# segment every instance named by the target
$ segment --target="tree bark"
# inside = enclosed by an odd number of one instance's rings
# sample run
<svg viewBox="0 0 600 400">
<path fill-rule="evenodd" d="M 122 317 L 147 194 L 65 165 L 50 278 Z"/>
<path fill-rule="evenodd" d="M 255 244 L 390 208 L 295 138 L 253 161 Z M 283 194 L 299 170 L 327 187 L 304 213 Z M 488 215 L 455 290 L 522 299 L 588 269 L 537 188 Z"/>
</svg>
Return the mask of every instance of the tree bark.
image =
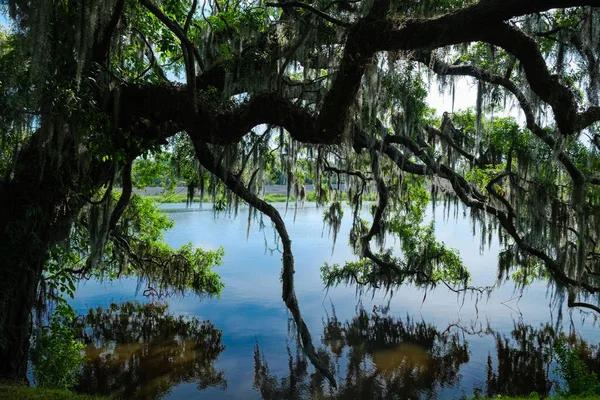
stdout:
<svg viewBox="0 0 600 400">
<path fill-rule="evenodd" d="M 31 316 L 40 280 L 43 263 L 38 261 L 37 265 L 26 266 L 18 265 L 19 271 L 10 282 L 16 282 L 17 286 L 7 287 L 3 284 L 2 306 L 1 317 L 4 321 L 1 327 L 2 343 L 0 347 L 0 379 L 14 381 L 27 381 L 26 372 L 27 374 L 28 353 L 30 345 L 31 323 Z M 2 279 L 5 274 L 3 270 Z"/>
<path fill-rule="evenodd" d="M 38 131 L 19 155 L 18 166 L 11 181 L 0 183 L 0 379 L 26 381 L 29 341 L 32 324 L 32 311 L 38 299 L 38 289 L 44 266 L 48 259 L 51 248 L 58 243 L 67 240 L 72 221 L 81 209 L 94 188 L 100 187 L 103 181 L 107 180 L 108 174 L 92 164 L 84 173 L 77 161 L 77 153 L 73 144 L 66 144 L 60 160 L 60 166 L 56 165 L 57 161 L 43 149 L 41 135 Z"/>
</svg>

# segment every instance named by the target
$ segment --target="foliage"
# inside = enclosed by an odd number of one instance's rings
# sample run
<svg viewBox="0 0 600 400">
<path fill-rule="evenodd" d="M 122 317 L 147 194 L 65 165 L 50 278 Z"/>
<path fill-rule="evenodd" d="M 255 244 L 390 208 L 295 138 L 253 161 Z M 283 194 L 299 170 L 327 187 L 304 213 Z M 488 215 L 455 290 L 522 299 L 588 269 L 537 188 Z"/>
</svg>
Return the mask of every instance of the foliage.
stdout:
<svg viewBox="0 0 600 400">
<path fill-rule="evenodd" d="M 384 288 L 388 290 L 407 282 L 423 286 L 434 286 L 441 283 L 454 286 L 465 286 L 470 276 L 457 251 L 448 247 L 436 239 L 434 226 L 434 222 L 424 223 L 425 211 L 430 199 L 421 180 L 405 177 L 399 184 L 401 193 L 398 205 L 389 208 L 389 215 L 383 228 L 387 237 L 395 239 L 399 244 L 397 249 L 385 249 L 377 255 L 378 259 L 365 257 L 357 261 L 346 262 L 343 266 L 336 264 L 331 265 L 327 263 L 321 268 L 321 276 L 328 287 L 340 284 L 357 284 L 370 288 Z M 368 232 L 367 222 L 360 220 L 361 228 L 351 236 L 351 243 L 360 255 L 361 238 Z M 397 266 L 390 271 L 389 265 Z M 380 247 L 383 248 L 383 242 L 380 238 Z"/>
<path fill-rule="evenodd" d="M 34 380 L 37 386 L 59 389 L 69 389 L 73 387 L 83 364 L 86 360 L 83 351 L 85 346 L 75 340 L 75 330 L 64 321 L 73 320 L 74 312 L 70 307 L 61 304 L 55 309 L 47 327 L 40 327 L 35 337 L 31 355 Z"/>
<path fill-rule="evenodd" d="M 133 165 L 133 171 L 132 171 L 135 188 L 142 189 L 148 186 L 161 186 L 168 192 L 172 191 L 178 182 L 170 177 L 171 173 L 172 154 L 168 152 L 160 151 L 149 157 L 145 157 L 136 159 Z"/>
<path fill-rule="evenodd" d="M 558 390 L 559 395 L 567 397 L 570 396 L 600 396 L 600 377 L 594 372 L 589 370 L 585 363 L 581 360 L 577 352 L 574 348 L 570 347 L 566 339 L 562 339 L 557 342 L 555 346 L 557 361 L 556 372 L 564 382 L 566 386 Z"/>
<path fill-rule="evenodd" d="M 146 285 L 149 294 L 160 296 L 192 290 L 198 294 L 219 295 L 223 285 L 218 275 L 212 270 L 213 266 L 220 264 L 224 253 L 222 248 L 207 251 L 194 247 L 189 242 L 176 250 L 164 243 L 164 231 L 173 227 L 173 223 L 165 213 L 149 198 L 133 195 L 122 217 L 106 242 L 93 243 L 96 239 L 90 233 L 90 226 L 94 224 L 95 213 L 102 213 L 104 205 L 90 207 L 73 230 L 69 247 L 56 246 L 47 266 L 45 279 L 46 287 L 52 299 L 60 302 L 63 294 L 73 296 L 76 278 L 81 275 L 103 279 L 116 279 L 128 276 L 138 277 L 140 285 Z M 111 195 L 118 201 L 120 193 L 116 192 Z M 95 236 L 102 236 L 101 226 Z M 97 250 L 95 246 L 104 246 Z"/>
<path fill-rule="evenodd" d="M 341 221 L 343 217 L 344 213 L 341 203 L 338 201 L 333 201 L 323 212 L 323 216 L 324 226 L 329 226 L 329 234 L 333 233 L 333 246 L 335 246 L 336 239 L 338 234 L 341 227 Z"/>
</svg>

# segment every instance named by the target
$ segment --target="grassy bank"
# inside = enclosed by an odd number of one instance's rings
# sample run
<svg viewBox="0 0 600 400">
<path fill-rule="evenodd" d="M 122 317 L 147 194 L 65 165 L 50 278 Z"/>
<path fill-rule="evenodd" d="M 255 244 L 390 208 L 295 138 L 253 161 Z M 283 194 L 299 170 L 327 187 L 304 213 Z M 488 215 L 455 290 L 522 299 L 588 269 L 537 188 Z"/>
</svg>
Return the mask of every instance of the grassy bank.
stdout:
<svg viewBox="0 0 600 400">
<path fill-rule="evenodd" d="M 150 198 L 155 201 L 162 204 L 175 203 L 183 203 L 187 201 L 187 194 L 166 194 L 168 195 L 146 196 L 144 197 Z M 267 194 L 264 196 L 264 200 L 271 203 L 285 202 L 286 198 L 285 194 L 274 193 L 272 194 Z M 306 201 L 315 201 L 315 197 L 313 193 L 309 193 L 307 197 Z M 204 196 L 204 202 L 212 202 L 212 198 L 208 196 Z M 200 200 L 199 196 L 194 198 L 194 203 L 198 203 Z M 290 196 L 290 202 L 294 202 L 294 196 Z"/>
<path fill-rule="evenodd" d="M 36 387 L 14 386 L 0 386 L 0 399 L 7 400 L 108 400 L 108 398 L 82 395 L 67 391 L 41 388 Z M 478 400 L 492 400 L 496 399 L 509 400 L 536 400 L 542 398 L 537 395 L 533 395 L 526 397 L 517 397 L 503 396 L 499 395 L 498 397 L 488 398 L 474 398 Z M 567 398 L 570 400 L 600 400 L 600 396 L 584 397 L 573 396 Z M 551 399 L 559 399 L 557 396 Z"/>
<path fill-rule="evenodd" d="M 187 200 L 187 195 L 181 193 L 177 194 L 172 194 L 152 196 L 144 196 L 150 198 L 160 204 L 179 203 L 185 203 Z M 270 193 L 264 195 L 264 200 L 270 203 L 280 203 L 286 201 L 286 195 L 282 193 Z M 312 192 L 307 194 L 305 201 L 310 202 L 316 201 L 315 194 Z M 370 196 L 365 196 L 362 200 L 368 201 L 375 200 L 375 195 Z M 204 202 L 212 202 L 212 198 L 208 196 L 204 196 Z M 342 192 L 342 200 L 347 200 L 347 194 Z M 289 200 L 292 204 L 295 200 L 294 196 L 290 196 Z M 193 202 L 197 203 L 200 201 L 199 197 L 195 197 Z"/>
<path fill-rule="evenodd" d="M 543 399 L 550 400 L 600 400 L 600 396 L 581 396 L 559 397 L 542 397 L 536 394 L 535 395 L 531 395 L 527 397 L 515 397 L 499 395 L 497 397 L 485 398 L 475 398 L 472 400 L 494 400 L 498 399 L 505 400 L 539 400 Z"/>
<path fill-rule="evenodd" d="M 77 394 L 69 391 L 42 388 L 38 387 L 16 386 L 0 386 L 0 399 L 7 400 L 107 400 L 107 398 Z"/>
</svg>

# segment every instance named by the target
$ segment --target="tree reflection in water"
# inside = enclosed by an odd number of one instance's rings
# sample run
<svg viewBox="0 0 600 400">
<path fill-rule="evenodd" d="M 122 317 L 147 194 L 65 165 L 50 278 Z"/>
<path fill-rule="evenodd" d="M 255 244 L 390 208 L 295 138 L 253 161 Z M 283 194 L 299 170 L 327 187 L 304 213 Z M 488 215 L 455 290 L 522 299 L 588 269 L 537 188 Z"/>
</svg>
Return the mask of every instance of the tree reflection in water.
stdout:
<svg viewBox="0 0 600 400">
<path fill-rule="evenodd" d="M 79 392 L 106 395 L 127 399 L 158 399 L 164 396 L 175 386 L 182 383 L 197 383 L 200 390 L 209 387 L 219 387 L 225 389 L 227 385 L 222 371 L 216 370 L 213 364 L 226 347 L 222 344 L 222 332 L 214 327 L 209 321 L 201 321 L 195 318 L 176 317 L 167 313 L 167 304 L 127 302 L 119 305 L 113 303 L 109 307 L 91 309 L 86 316 L 79 318 L 76 323 L 79 338 L 87 344 L 86 355 L 89 361 L 83 368 L 82 375 L 75 390 Z"/>
<path fill-rule="evenodd" d="M 499 395 L 527 396 L 534 391 L 545 397 L 550 394 L 554 383 L 550 377 L 554 345 L 559 338 L 566 337 L 590 369 L 600 375 L 600 348 L 596 345 L 590 345 L 574 334 L 568 335 L 558 332 L 549 325 L 544 325 L 537 328 L 521 323 L 516 323 L 509 337 L 503 335 L 489 328 L 475 331 L 454 325 L 443 331 L 438 330 L 435 326 L 409 318 L 398 319 L 373 313 L 360 309 L 357 316 L 343 324 L 334 316 L 325 321 L 322 340 L 323 346 L 318 351 L 320 357 L 336 371 L 339 390 L 332 390 L 318 372 L 309 372 L 307 363 L 299 352 L 294 356 L 288 347 L 288 375 L 280 379 L 270 372 L 267 362 L 261 354 L 258 344 L 255 349 L 255 372 L 254 385 L 264 399 L 403 399 L 436 398 L 440 389 L 457 386 L 460 380 L 459 369 L 465 363 L 469 362 L 469 355 L 467 338 L 471 335 L 485 336 L 492 335 L 496 342 L 496 357 L 488 356 L 485 384 L 485 396 L 492 397 Z"/>
<path fill-rule="evenodd" d="M 495 369 L 491 354 L 488 355 L 487 366 L 486 394 L 491 397 L 499 394 L 516 396 L 529 394 L 533 391 L 545 396 L 550 392 L 552 385 L 549 375 L 553 354 L 553 347 L 557 337 L 556 331 L 549 325 L 541 326 L 538 330 L 531 326 L 520 323 L 515 325 L 509 337 L 503 336 L 495 332 L 491 332 L 496 338 L 497 365 Z"/>
<path fill-rule="evenodd" d="M 279 380 L 270 373 L 266 360 L 261 355 L 257 344 L 255 351 L 255 387 L 264 399 L 302 399 L 309 398 L 332 399 L 387 399 L 435 397 L 436 388 L 455 385 L 460 377 L 458 372 L 461 365 L 469 361 L 469 354 L 467 345 L 458 333 L 441 333 L 432 325 L 422 322 L 417 322 L 408 317 L 404 320 L 367 312 L 361 308 L 358 314 L 350 321 L 343 324 L 334 316 L 325 321 L 323 340 L 324 348 L 319 348 L 319 356 L 337 372 L 338 391 L 331 390 L 318 372 L 308 373 L 306 361 L 299 355 L 293 356 L 289 350 L 289 376 Z M 344 355 L 348 356 L 345 376 L 341 376 L 341 366 Z"/>
<path fill-rule="evenodd" d="M 554 385 L 551 379 L 553 347 L 557 339 L 565 337 L 592 370 L 600 375 L 600 351 L 599 346 L 587 343 L 574 334 L 566 335 L 545 324 L 537 328 L 517 322 L 508 337 L 489 328 L 476 330 L 453 325 L 442 331 L 430 324 L 407 317 L 403 319 L 390 317 L 380 310 L 370 313 L 361 308 L 353 319 L 343 323 L 334 315 L 325 320 L 319 356 L 336 372 L 339 390 L 331 390 L 323 376 L 312 370 L 298 348 L 295 353 L 288 347 L 288 375 L 280 379 L 271 372 L 257 344 L 254 356 L 254 386 L 264 399 L 403 399 L 436 398 L 442 388 L 457 387 L 461 378 L 458 370 L 469 361 L 468 336 L 492 335 L 496 340 L 496 355 L 489 354 L 485 381 L 485 396 L 494 397 L 498 394 L 520 396 L 536 392 L 543 396 L 548 395 Z M 224 372 L 216 369 L 213 364 L 224 350 L 221 332 L 209 322 L 168 315 L 166 305 L 128 302 L 94 309 L 75 323 L 79 338 L 87 344 L 86 353 L 89 360 L 75 389 L 80 392 L 130 399 L 160 399 L 178 384 L 195 382 L 200 390 L 210 387 L 227 388 Z"/>
<path fill-rule="evenodd" d="M 487 368 L 486 393 L 487 397 L 495 397 L 499 394 L 515 396 L 521 396 L 536 392 L 542 396 L 547 397 L 556 383 L 550 377 L 550 373 L 553 369 L 554 346 L 559 338 L 566 338 L 569 344 L 590 369 L 600 376 L 600 351 L 598 345 L 591 345 L 574 333 L 567 335 L 561 331 L 557 331 L 549 324 L 543 325 L 536 329 L 530 325 L 522 323 L 516 323 L 509 338 L 492 331 L 496 339 L 497 364 L 495 369 L 491 355 L 488 356 Z"/>
</svg>

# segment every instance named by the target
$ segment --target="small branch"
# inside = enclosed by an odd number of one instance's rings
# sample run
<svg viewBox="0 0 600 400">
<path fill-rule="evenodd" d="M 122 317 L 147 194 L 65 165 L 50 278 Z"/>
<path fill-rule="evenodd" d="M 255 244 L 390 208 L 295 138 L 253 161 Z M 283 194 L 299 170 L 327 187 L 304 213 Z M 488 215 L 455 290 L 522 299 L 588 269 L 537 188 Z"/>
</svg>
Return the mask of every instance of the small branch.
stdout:
<svg viewBox="0 0 600 400">
<path fill-rule="evenodd" d="M 249 151 L 244 157 L 240 169 L 236 175 L 237 178 L 240 179 L 245 169 L 250 158 L 258 145 L 264 140 L 269 137 L 270 137 L 270 131 L 274 128 L 271 124 L 261 136 L 257 138 L 255 142 Z"/>
<path fill-rule="evenodd" d="M 109 228 L 109 232 L 114 231 L 118 222 L 130 201 L 132 193 L 132 161 L 127 161 L 122 170 L 122 176 L 123 186 L 121 195 L 111 215 L 110 219 Z"/>
<path fill-rule="evenodd" d="M 196 10 L 197 6 L 197 0 L 193 0 L 192 6 L 187 16 L 184 26 L 183 30 L 187 37 L 187 33 L 191 24 L 193 16 Z"/>
<path fill-rule="evenodd" d="M 148 67 L 143 70 L 139 75 L 131 80 L 134 82 L 140 79 L 146 75 L 150 70 L 153 67 L 157 64 L 156 58 L 153 50 L 151 45 L 145 35 L 140 31 L 136 28 L 133 28 L 133 31 L 137 33 L 140 37 L 144 43 L 148 50 L 148 54 L 150 55 L 149 59 L 149 63 Z"/>
<path fill-rule="evenodd" d="M 534 32 L 534 35 L 539 37 L 552 38 L 552 36 L 562 30 L 566 29 L 568 28 L 561 26 L 559 26 L 555 28 L 548 31 L 544 31 Z"/>
<path fill-rule="evenodd" d="M 266 3 L 265 5 L 270 7 L 287 8 L 285 7 L 301 8 L 305 9 L 322 18 L 336 25 L 348 28 L 352 24 L 337 19 L 315 8 L 308 4 L 296 1 L 287 1 L 280 3 Z"/>
<path fill-rule="evenodd" d="M 477 159 L 472 155 L 467 152 L 461 147 L 457 145 L 451 137 L 443 133 L 442 130 L 433 127 L 428 125 L 424 128 L 428 133 L 433 134 L 438 136 L 454 149 L 460 154 L 473 164 L 480 165 Z M 451 124 L 451 122 L 446 119 L 446 123 Z"/>
<path fill-rule="evenodd" d="M 569 290 L 568 297 L 568 304 L 567 304 L 569 308 L 579 307 L 580 308 L 585 308 L 596 312 L 600 314 L 600 307 L 589 303 L 575 301 L 575 293 L 571 290 Z"/>
<path fill-rule="evenodd" d="M 339 169 L 335 167 L 331 167 L 327 162 L 325 162 L 326 164 L 324 168 L 324 172 L 325 171 L 333 172 L 339 175 L 340 174 L 344 174 L 349 175 L 356 176 L 362 180 L 363 182 L 367 182 L 373 179 L 365 176 L 362 172 L 358 171 L 352 171 Z"/>
<path fill-rule="evenodd" d="M 139 0 L 142 5 L 143 5 L 163 23 L 170 30 L 175 34 L 180 41 L 182 46 L 191 50 L 191 55 L 193 55 L 198 63 L 201 70 L 204 70 L 204 67 L 202 59 L 198 50 L 189 39 L 186 34 L 184 30 L 177 22 L 172 20 L 167 16 L 155 5 L 149 0 Z"/>
</svg>

